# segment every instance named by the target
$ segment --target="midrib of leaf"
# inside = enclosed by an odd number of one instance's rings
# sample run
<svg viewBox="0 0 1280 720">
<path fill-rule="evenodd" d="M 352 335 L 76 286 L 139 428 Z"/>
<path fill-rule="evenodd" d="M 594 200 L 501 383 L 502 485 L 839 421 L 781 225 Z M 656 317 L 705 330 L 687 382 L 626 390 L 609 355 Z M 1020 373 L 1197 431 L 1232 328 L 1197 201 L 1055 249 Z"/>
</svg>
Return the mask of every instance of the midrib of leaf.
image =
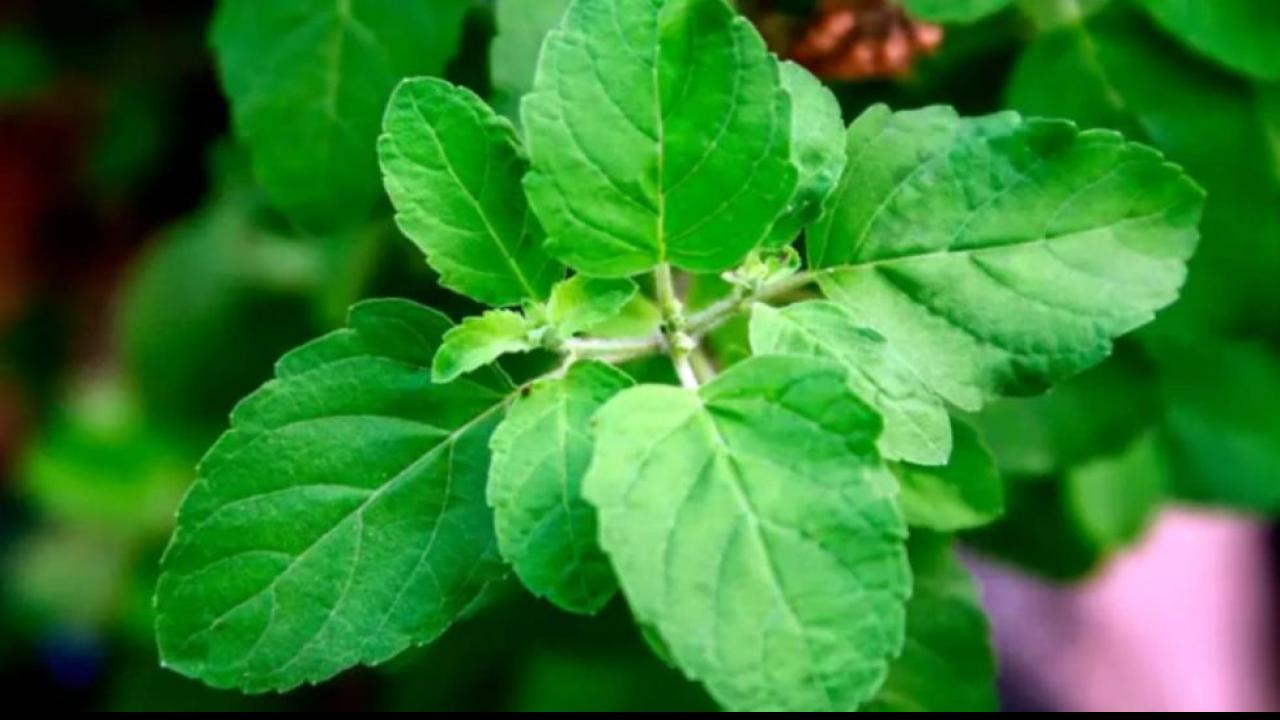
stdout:
<svg viewBox="0 0 1280 720">
<path fill-rule="evenodd" d="M 1087 27 L 1082 13 L 1077 7 L 1076 14 L 1070 26 L 1070 31 L 1078 35 L 1085 54 L 1085 59 L 1090 67 L 1096 72 L 1097 79 L 1102 89 L 1105 100 L 1116 112 L 1128 117 L 1134 118 L 1141 124 L 1143 119 L 1131 108 L 1121 92 L 1115 85 L 1102 61 L 1099 49 Z"/>
<path fill-rule="evenodd" d="M 1268 166 L 1271 170 L 1271 174 L 1277 185 L 1280 185 L 1280 116 L 1268 121 L 1267 117 L 1262 117 L 1262 132 L 1265 145 L 1268 151 Z M 1280 97 L 1280 81 L 1272 84 L 1272 92 Z M 1280 115 L 1280 99 L 1275 101 L 1276 114 Z M 1254 106 L 1257 110 L 1257 99 L 1255 91 Z"/>
<path fill-rule="evenodd" d="M 725 197 L 719 205 L 707 212 L 696 222 L 684 228 L 676 235 L 677 239 L 693 234 L 709 223 L 746 192 L 757 175 L 768 154 L 767 145 L 766 150 L 753 159 L 750 172 L 740 179 L 737 188 Z M 686 178 L 693 175 L 713 152 L 728 127 L 729 119 L 737 109 L 740 97 L 742 73 L 735 69 L 731 106 L 725 113 L 725 120 L 716 138 L 708 147 L 694 169 L 689 172 Z M 741 33 L 731 32 L 734 50 L 735 65 L 741 64 Z M 778 122 L 770 122 L 769 146 L 773 143 L 778 130 Z M 709 247 L 699 253 L 687 253 L 706 256 L 716 253 L 716 248 Z"/>
<path fill-rule="evenodd" d="M 850 257 L 857 257 L 869 238 L 871 231 L 882 214 L 903 189 L 922 172 L 948 159 L 962 130 L 960 127 L 955 127 L 948 146 L 942 151 L 918 164 L 894 185 L 870 215 L 858 237 L 853 242 Z M 859 158 L 875 144 L 883 135 L 884 131 L 888 129 L 890 122 L 886 122 L 874 136 L 865 142 L 859 153 Z"/>
<path fill-rule="evenodd" d="M 568 468 L 569 428 L 568 415 L 569 393 L 566 387 L 557 388 L 558 400 L 556 404 L 556 420 L 561 441 L 558 455 L 560 467 L 560 504 L 565 516 L 565 526 L 569 535 L 574 558 L 574 566 L 581 566 L 583 557 L 582 546 L 575 530 L 569 500 Z M 583 599 L 591 596 L 583 573 L 576 573 Z"/>
<path fill-rule="evenodd" d="M 336 7 L 337 22 L 334 27 L 336 31 L 331 46 L 331 67 L 326 79 L 325 110 L 336 127 L 340 122 L 337 107 L 337 101 L 340 90 L 341 80 L 341 68 L 344 52 L 347 26 L 352 22 L 350 0 L 338 0 Z"/>
<path fill-rule="evenodd" d="M 977 257 L 984 253 L 1042 245 L 1051 248 L 1053 243 L 1068 241 L 1096 231 L 1100 228 L 1090 228 L 1059 235 L 1031 238 L 1014 242 L 1008 242 L 985 246 L 956 249 L 947 248 L 925 252 L 904 254 L 849 263 L 816 271 L 820 274 L 853 269 L 873 269 L 890 265 L 899 262 L 912 261 L 940 257 Z M 1139 222 L 1163 215 L 1168 210 L 1162 209 L 1145 215 L 1134 216 L 1103 227 L 1110 228 L 1117 227 L 1126 223 Z M 1068 269 L 1079 270 L 1068 265 Z"/>
<path fill-rule="evenodd" d="M 786 610 L 790 623 L 803 639 L 810 658 L 806 673 L 811 681 L 827 700 L 827 707 L 834 708 L 835 704 L 829 690 L 815 672 L 813 663 L 814 651 L 807 632 L 784 589 L 769 544 L 762 531 L 760 514 L 750 498 L 732 456 L 732 452 L 719 429 L 714 415 L 699 396 L 700 412 L 706 416 L 705 424 L 709 432 L 709 438 L 714 448 L 714 459 L 721 465 L 732 480 L 731 486 L 740 511 L 747 520 L 752 530 L 751 535 L 755 540 L 768 568 L 770 580 L 776 596 Z"/>
<path fill-rule="evenodd" d="M 413 571 L 406 574 L 391 603 L 387 604 L 386 609 L 375 630 L 368 637 L 359 654 L 364 657 L 371 643 L 378 638 L 395 611 L 410 584 L 409 580 L 415 576 L 434 547 L 437 539 L 444 514 L 445 505 L 442 505 L 442 511 L 433 526 L 431 535 L 415 563 Z M 515 396 L 513 392 L 498 402 L 491 408 L 470 421 L 467 427 L 448 440 L 448 460 L 446 474 L 446 485 L 443 497 L 447 500 L 452 492 L 454 476 L 453 463 L 456 446 L 456 439 L 476 425 L 497 409 L 504 406 L 507 400 Z M 439 581 L 432 572 L 433 581 L 438 587 Z M 476 566 L 472 567 L 473 574 Z"/>
<path fill-rule="evenodd" d="M 194 633 L 183 641 L 180 650 L 185 650 L 190 643 L 216 626 L 232 614 L 267 593 L 272 594 L 272 608 L 268 621 L 264 626 L 254 644 L 241 660 L 239 664 L 248 664 L 273 625 L 275 618 L 275 590 L 279 582 L 287 575 L 317 547 L 354 517 L 359 523 L 363 524 L 363 512 L 375 501 L 426 465 L 434 461 L 441 448 L 448 448 L 450 461 L 447 473 L 447 485 L 444 497 L 447 503 L 453 480 L 452 452 L 457 440 L 505 406 L 520 391 L 516 388 L 500 398 L 490 407 L 442 437 L 416 460 L 370 493 L 366 498 L 296 555 L 291 555 L 292 559 L 272 580 L 266 587 L 251 594 L 208 623 L 208 627 Z M 350 587 L 350 580 L 312 636 L 285 664 L 271 673 L 270 677 L 278 676 L 302 655 L 325 630 L 341 605 Z M 362 533 L 356 533 L 357 551 L 353 553 L 352 572 L 358 564 Z M 440 527 L 442 516 L 436 518 L 428 545 L 432 545 Z M 383 626 L 396 606 L 392 602 L 379 627 Z M 406 576 L 397 597 L 396 604 L 413 573 Z M 184 576 L 183 581 L 206 569 L 202 568 Z M 263 434 L 274 432 L 280 428 L 269 428 Z M 369 635 L 370 643 L 377 635 Z M 366 649 L 361 648 L 361 657 Z"/>
<path fill-rule="evenodd" d="M 1039 158 L 1027 169 L 1018 171 L 1018 179 L 994 193 L 979 205 L 968 210 L 965 220 L 952 234 L 944 248 L 925 252 L 908 253 L 851 262 L 817 272 L 829 272 L 842 269 L 872 268 L 900 261 L 910 261 L 942 256 L 955 257 L 976 256 L 980 253 L 1066 241 L 1078 236 L 1094 232 L 1100 228 L 1090 228 L 1057 235 L 1049 235 L 1049 230 L 1065 209 L 1081 195 L 1114 177 L 1125 168 L 1145 163 L 1142 159 L 1119 163 L 1109 171 L 1085 184 L 1060 201 L 1053 214 L 1046 221 L 1040 237 L 975 247 L 957 249 L 953 247 L 981 211 L 1009 195 L 1013 191 L 1036 179 L 1033 173 L 1056 156 L 1046 155 Z M 896 183 L 882 202 L 877 205 L 855 242 L 854 257 L 862 248 L 880 216 L 920 172 L 948 160 L 955 147 L 954 141 L 947 151 L 938 154 L 917 165 L 913 170 Z M 1127 217 L 1103 227 L 1113 228 L 1128 223 L 1146 220 L 1164 214 L 1167 210 L 1161 209 L 1146 215 Z M 1085 137 L 1084 132 L 1076 138 Z"/>
<path fill-rule="evenodd" d="M 665 185 L 665 115 L 663 111 L 661 77 L 662 49 L 660 19 L 655 18 L 658 22 L 658 35 L 652 72 L 653 76 L 654 105 L 656 118 L 657 172 L 657 185 L 658 189 L 655 238 L 658 246 L 658 263 L 664 264 L 668 263 L 665 232 L 666 198 L 667 191 Z M 615 4 L 614 9 L 614 19 L 617 20 L 616 14 L 617 8 Z"/>
<path fill-rule="evenodd" d="M 351 19 L 350 0 L 339 0 L 335 9 L 336 13 L 335 32 L 329 47 L 330 67 L 326 75 L 324 103 L 323 108 L 330 121 L 325 131 L 326 139 L 321 150 L 324 159 L 323 164 L 326 173 L 332 177 L 334 173 L 334 151 L 338 141 L 338 135 L 345 131 L 344 124 L 338 111 L 338 102 L 342 79 L 341 67 L 345 51 L 347 25 Z"/>
<path fill-rule="evenodd" d="M 449 174 L 457 185 L 464 190 L 463 195 L 483 224 L 490 239 L 498 250 L 524 290 L 530 298 L 541 299 L 510 252 L 505 246 L 473 191 L 457 173 L 452 161 L 436 130 L 427 119 L 421 108 L 416 95 L 411 95 L 414 109 L 422 120 L 422 125 L 427 131 L 438 150 Z M 485 169 L 481 178 L 481 189 L 487 184 L 492 163 L 491 153 L 485 152 Z M 527 229 L 528 211 L 526 210 L 521 227 L 523 239 L 523 231 Z M 483 128 L 485 125 L 484 119 L 473 116 Z M 467 112 L 474 112 L 468 107 Z"/>
</svg>

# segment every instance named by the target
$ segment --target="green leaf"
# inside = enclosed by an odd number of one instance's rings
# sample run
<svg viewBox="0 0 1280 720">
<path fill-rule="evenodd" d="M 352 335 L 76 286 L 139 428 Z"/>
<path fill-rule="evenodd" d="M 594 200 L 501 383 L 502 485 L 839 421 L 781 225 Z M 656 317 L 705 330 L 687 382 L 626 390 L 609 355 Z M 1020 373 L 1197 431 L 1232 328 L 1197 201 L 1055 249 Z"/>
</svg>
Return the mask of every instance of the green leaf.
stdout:
<svg viewBox="0 0 1280 720">
<path fill-rule="evenodd" d="M 1009 5 L 1012 0 L 906 0 L 907 11 L 915 18 L 936 22 L 953 23 L 971 23 L 1000 11 Z"/>
<path fill-rule="evenodd" d="M 363 302 L 352 309 L 349 326 L 304 346 L 282 360 L 276 377 L 236 407 L 229 430 L 201 462 L 198 480 L 182 505 L 157 590 L 157 632 L 161 656 L 168 667 L 217 687 L 250 691 L 285 690 L 306 682 L 318 682 L 356 664 L 375 664 L 440 635 L 490 582 L 503 575 L 484 492 L 489 464 L 488 441 L 511 392 L 509 381 L 494 372 L 479 373 L 447 385 L 432 385 L 426 369 L 449 323 L 441 314 L 406 301 Z"/>
<path fill-rule="evenodd" d="M 516 119 L 520 98 L 533 88 L 534 75 L 544 37 L 562 18 L 571 0 L 497 0 L 495 7 L 496 34 L 491 44 L 489 57 L 492 83 L 496 99 L 495 106 L 503 109 L 509 118 Z"/>
<path fill-rule="evenodd" d="M 1033 394 L 1100 361 L 1110 352 L 1112 339 L 1149 322 L 1157 311 L 1175 300 L 1196 242 L 1203 191 L 1156 152 L 1109 131 L 1078 131 L 1072 123 L 1002 114 L 962 120 L 949 107 L 894 113 L 879 105 L 865 112 L 848 131 L 850 162 L 828 215 L 810 232 L 811 265 L 832 268 L 819 276 L 824 292 L 849 310 L 857 323 L 878 331 L 934 392 L 966 411 L 996 396 Z"/>
<path fill-rule="evenodd" d="M 44 47 L 25 27 L 10 25 L 0 32 L 0 103 L 15 103 L 24 101 L 46 86 L 54 75 L 53 63 L 48 48 Z"/>
<path fill-rule="evenodd" d="M 909 464 L 896 464 L 891 467 L 900 481 L 900 503 L 909 524 L 939 531 L 952 531 L 973 528 L 989 523 L 1004 512 L 1004 485 L 993 458 L 976 429 L 962 421 L 955 421 L 955 446 L 948 464 L 942 467 L 927 467 Z"/>
<path fill-rule="evenodd" d="M 1029 114 L 1069 118 L 1085 126 L 1107 126 L 1156 145 L 1174 161 L 1182 164 L 1208 191 L 1201 231 L 1203 236 L 1181 300 L 1159 324 L 1222 332 L 1252 332 L 1260 325 L 1280 324 L 1280 295 L 1272 291 L 1272 279 L 1280 274 L 1280 242 L 1257 242 L 1258 237 L 1280 238 L 1280 214 L 1270 210 L 1280 203 L 1280 147 L 1267 133 L 1265 92 L 1249 82 L 1212 68 L 1162 35 L 1147 19 L 1117 3 L 1110 11 L 1037 38 L 1018 61 L 1008 89 L 1009 106 Z"/>
<path fill-rule="evenodd" d="M 596 415 L 596 450 L 584 486 L 584 496 L 599 510 L 600 536 L 638 621 L 656 627 L 679 667 L 705 684 L 720 703 L 732 710 L 851 710 L 869 697 L 884 679 L 889 659 L 900 651 L 910 579 L 904 549 L 905 525 L 892 497 L 892 485 L 874 449 L 880 421 L 849 389 L 843 368 L 820 360 L 762 355 L 735 365 L 696 393 L 672 386 L 641 386 L 620 393 Z"/>
<path fill-rule="evenodd" d="M 77 385 L 38 435 L 28 440 L 16 475 L 22 482 L 22 491 L 44 515 L 64 524 L 92 532 L 107 530 L 113 535 L 150 542 L 169 531 L 175 507 L 191 477 L 189 447 L 168 436 L 161 428 L 148 423 L 136 400 L 126 392 L 122 382 L 112 379 Z"/>
<path fill-rule="evenodd" d="M 752 310 L 750 331 L 752 351 L 758 354 L 784 354 L 822 357 L 837 361 L 847 368 L 853 389 L 880 413 L 884 421 L 884 431 L 877 443 L 885 458 L 903 460 L 925 465 L 940 465 L 946 463 L 952 448 L 950 421 L 944 403 L 918 376 L 910 363 L 899 355 L 880 333 L 860 325 L 855 316 L 840 305 L 825 301 L 810 301 L 792 305 L 780 310 L 764 305 L 756 305 Z"/>
<path fill-rule="evenodd" d="M 1164 451 L 1156 434 L 1152 432 L 1144 435 L 1119 455 L 1097 459 L 1072 469 L 1066 476 L 1067 499 L 1077 520 L 1084 531 L 1105 549 L 1117 549 L 1135 542 L 1152 522 L 1165 494 L 1166 472 Z"/>
<path fill-rule="evenodd" d="M 568 611 L 592 614 L 600 610 L 616 592 L 617 584 L 607 560 L 596 543 L 596 511 L 581 498 L 580 487 L 593 451 L 589 422 L 594 413 L 612 397 L 634 383 L 625 374 L 605 364 L 592 361 L 574 365 L 564 377 L 540 381 L 516 402 L 490 442 L 493 454 L 488 491 L 489 504 L 493 507 L 500 549 L 527 588 Z"/>
<path fill-rule="evenodd" d="M 625 279 L 603 279 L 577 275 L 553 287 L 547 307 L 548 318 L 559 335 L 565 338 L 590 330 L 616 317 L 636 295 L 638 289 L 633 281 Z"/>
<path fill-rule="evenodd" d="M 6 614 L 16 615 L 23 623 L 22 629 L 7 631 L 6 639 L 17 640 L 25 633 L 67 631 L 102 633 L 119 630 L 121 625 L 121 595 L 125 596 L 135 550 L 109 533 L 96 532 L 74 524 L 56 524 L 38 526 L 14 539 L 0 560 L 0 577 L 5 578 Z M 11 608 L 21 609 L 16 614 Z"/>
<path fill-rule="evenodd" d="M 888 679 L 865 710 L 884 712 L 990 712 L 997 710 L 996 663 L 990 640 L 990 628 L 980 603 L 978 590 L 968 572 L 955 556 L 950 536 L 914 532 L 908 545 L 913 576 L 913 593 L 907 607 L 907 637 L 903 653 L 891 665 Z"/>
<path fill-rule="evenodd" d="M 1165 351 L 1162 382 L 1168 408 L 1163 427 L 1169 440 L 1172 491 L 1181 499 L 1270 514 L 1280 511 L 1280 366 L 1273 349 L 1261 344 L 1218 341 L 1210 345 L 1201 341 Z"/>
<path fill-rule="evenodd" d="M 298 222 L 311 229 L 324 230 L 366 220 L 379 196 L 378 168 L 372 150 L 386 101 L 395 83 L 406 76 L 439 74 L 456 49 L 469 0 L 435 0 L 408 4 L 399 0 L 221 0 L 213 21 L 212 38 L 224 87 L 231 101 L 236 131 L 251 149 L 256 176 L 272 200 Z"/>
<path fill-rule="evenodd" d="M 491 310 L 482 315 L 465 318 L 461 324 L 447 331 L 432 363 L 432 378 L 435 383 L 443 384 L 491 363 L 504 354 L 529 351 L 535 347 L 530 338 L 531 326 L 521 314 L 505 310 Z"/>
<path fill-rule="evenodd" d="M 532 93 L 521 108 L 533 167 L 525 182 L 531 202 L 548 233 L 548 251 L 587 275 L 620 277 L 644 272 L 663 262 L 698 273 L 730 269 L 765 238 L 792 198 L 798 172 L 790 160 L 790 102 L 781 84 L 777 64 L 752 25 L 721 0 L 602 0 L 572 3 L 561 25 L 546 37 Z"/>
<path fill-rule="evenodd" d="M 1056 477 L 1040 478 L 1016 478 L 1006 482 L 1006 512 L 997 522 L 966 533 L 962 536 L 966 544 L 1033 574 L 1059 582 L 1078 581 L 1092 573 L 1106 559 L 1104 550 L 1093 536 L 1083 528 L 1066 494 L 1065 484 Z"/>
<path fill-rule="evenodd" d="M 782 83 L 791 98 L 791 147 L 792 161 L 799 171 L 796 189 L 783 217 L 778 220 L 765 244 L 769 246 L 780 246 L 792 242 L 806 226 L 818 219 L 824 202 L 835 188 L 847 160 L 843 144 L 845 128 L 839 104 L 834 95 L 806 69 L 792 62 L 785 62 L 780 65 Z"/>
<path fill-rule="evenodd" d="M 378 155 L 400 229 L 425 253 L 429 264 L 440 274 L 440 285 L 490 305 L 512 305 L 526 299 L 545 300 L 552 285 L 563 276 L 563 269 L 542 251 L 542 231 L 529 209 L 520 184 L 527 166 L 511 124 L 497 115 L 473 92 L 438 79 L 416 78 L 402 82 L 392 94 L 378 143 Z"/>
<path fill-rule="evenodd" d="M 1041 0 L 1017 0 L 1017 8 L 1026 17 L 1042 32 L 1077 25 L 1091 16 L 1107 8 L 1114 0 L 1055 0 L 1048 2 Z"/>
<path fill-rule="evenodd" d="M 1052 475 L 1096 458 L 1118 455 L 1148 429 L 1159 424 L 1164 412 L 1157 368 L 1145 352 L 1132 343 L 1121 343 L 1108 361 L 1060 384 L 1044 395 L 1033 398 L 1004 399 L 990 404 L 974 419 L 995 455 L 1002 471 L 1018 475 Z"/>
<path fill-rule="evenodd" d="M 1271 0 L 1140 0 L 1140 4 L 1168 31 L 1186 44 L 1208 57 L 1234 70 L 1267 80 L 1280 80 L 1280 4 Z"/>
<path fill-rule="evenodd" d="M 148 415 L 160 423 L 217 432 L 235 401 L 255 388 L 270 373 L 273 361 L 283 352 L 304 341 L 316 331 L 311 308 L 302 290 L 318 265 L 319 247 L 317 243 L 299 243 L 265 230 L 258 221 L 262 208 L 256 192 L 238 177 L 216 189 L 206 205 L 162 233 L 157 242 L 142 255 L 125 288 L 117 321 L 122 358 Z M 227 352 L 228 337 L 236 339 L 236 352 Z"/>
</svg>

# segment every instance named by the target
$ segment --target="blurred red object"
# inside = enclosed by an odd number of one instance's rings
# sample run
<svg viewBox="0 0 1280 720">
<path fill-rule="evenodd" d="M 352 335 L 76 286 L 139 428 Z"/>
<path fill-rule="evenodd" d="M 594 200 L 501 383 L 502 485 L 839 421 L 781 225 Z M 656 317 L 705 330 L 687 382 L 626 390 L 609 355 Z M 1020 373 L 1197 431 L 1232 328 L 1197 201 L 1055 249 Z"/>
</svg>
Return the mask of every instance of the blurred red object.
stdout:
<svg viewBox="0 0 1280 720">
<path fill-rule="evenodd" d="M 903 8 L 891 0 L 821 0 L 811 17 L 798 18 L 776 10 L 771 0 L 757 3 L 755 21 L 772 50 L 799 63 L 823 79 L 851 81 L 900 77 L 909 74 L 918 59 L 936 51 L 944 38 L 941 26 L 915 20 L 909 17 Z"/>
</svg>

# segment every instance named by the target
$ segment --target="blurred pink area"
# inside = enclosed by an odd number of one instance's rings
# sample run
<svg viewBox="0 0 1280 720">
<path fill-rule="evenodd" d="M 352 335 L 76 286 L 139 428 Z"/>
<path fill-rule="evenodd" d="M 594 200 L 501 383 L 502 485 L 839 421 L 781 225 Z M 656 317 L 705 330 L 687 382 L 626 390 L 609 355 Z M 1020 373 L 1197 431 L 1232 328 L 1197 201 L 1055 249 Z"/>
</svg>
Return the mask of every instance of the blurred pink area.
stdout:
<svg viewBox="0 0 1280 720">
<path fill-rule="evenodd" d="M 1030 693 L 1065 711 L 1273 711 L 1280 708 L 1275 659 L 1270 652 L 1277 632 L 1277 606 L 1268 583 L 1268 535 L 1264 524 L 1240 516 L 1170 509 L 1137 547 L 1116 556 L 1097 577 L 1077 587 L 1054 586 L 981 560 L 973 561 L 995 629 L 997 649 L 1005 673 L 1016 682 L 1033 685 Z"/>
</svg>

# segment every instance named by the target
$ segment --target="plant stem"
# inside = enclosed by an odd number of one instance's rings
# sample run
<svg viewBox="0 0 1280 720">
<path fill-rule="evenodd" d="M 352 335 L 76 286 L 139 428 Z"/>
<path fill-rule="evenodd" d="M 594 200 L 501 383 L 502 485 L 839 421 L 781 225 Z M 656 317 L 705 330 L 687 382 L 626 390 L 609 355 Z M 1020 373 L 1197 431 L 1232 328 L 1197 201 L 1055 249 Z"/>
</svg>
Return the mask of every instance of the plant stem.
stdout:
<svg viewBox="0 0 1280 720">
<path fill-rule="evenodd" d="M 673 274 L 670 265 L 666 263 L 661 263 L 654 269 L 656 300 L 668 333 L 677 330 L 682 330 L 685 323 L 682 303 L 675 290 Z"/>
<path fill-rule="evenodd" d="M 765 286 L 753 293 L 740 289 L 723 299 L 695 314 L 687 323 L 687 331 L 695 340 L 699 340 L 723 323 L 756 302 L 767 302 L 795 291 L 815 281 L 821 271 L 807 271 L 797 273 L 791 276 Z"/>
<path fill-rule="evenodd" d="M 682 339 L 681 343 L 689 346 L 685 352 L 692 352 L 706 335 L 754 303 L 771 301 L 794 292 L 815 281 L 822 271 L 801 272 L 763 287 L 753 293 L 741 289 L 688 318 L 684 318 L 683 307 L 675 293 L 670 268 L 666 267 L 665 273 L 660 270 L 655 271 L 659 307 L 663 312 L 663 325 L 666 332 L 659 331 L 645 336 L 622 338 L 573 338 L 565 341 L 562 350 L 582 359 L 597 359 L 613 363 L 619 363 L 659 353 L 677 355 L 672 339 Z M 671 332 L 673 325 L 682 328 L 676 333 Z M 674 313 L 668 314 L 668 308 L 674 309 Z"/>
<path fill-rule="evenodd" d="M 662 263 L 654 270 L 656 298 L 662 317 L 662 332 L 665 349 L 670 356 L 677 375 L 684 387 L 692 389 L 699 387 L 698 379 L 689 361 L 689 355 L 697 349 L 697 342 L 686 333 L 686 319 L 682 302 L 675 290 L 673 274 L 669 264 Z"/>
<path fill-rule="evenodd" d="M 717 375 L 717 370 L 715 365 L 704 348 L 698 346 L 689 356 L 690 365 L 698 381 L 704 384 L 714 379 Z"/>
<path fill-rule="evenodd" d="M 661 349 L 665 343 L 665 339 L 659 332 L 647 336 L 626 338 L 571 338 L 563 342 L 563 349 L 582 357 L 608 357 L 622 355 L 628 355 L 638 357 L 650 354 Z"/>
<path fill-rule="evenodd" d="M 693 368 L 688 353 L 682 354 L 673 354 L 672 357 L 673 366 L 680 381 L 682 386 L 687 389 L 696 391 L 700 386 L 700 382 L 698 377 Z"/>
</svg>

